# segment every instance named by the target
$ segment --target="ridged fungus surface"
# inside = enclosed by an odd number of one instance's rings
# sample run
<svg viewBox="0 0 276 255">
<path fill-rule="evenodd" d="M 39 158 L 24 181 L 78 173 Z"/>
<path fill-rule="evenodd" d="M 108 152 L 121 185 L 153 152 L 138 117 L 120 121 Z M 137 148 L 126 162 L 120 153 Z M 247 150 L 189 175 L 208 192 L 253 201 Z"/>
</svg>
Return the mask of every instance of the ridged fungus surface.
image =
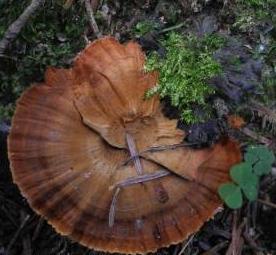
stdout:
<svg viewBox="0 0 276 255">
<path fill-rule="evenodd" d="M 181 242 L 201 227 L 203 223 L 212 217 L 221 204 L 217 194 L 217 189 L 219 185 L 229 180 L 229 168 L 241 160 L 239 146 L 231 139 L 224 139 L 210 148 L 197 150 L 183 146 L 182 140 L 185 134 L 176 128 L 176 120 L 170 120 L 163 116 L 158 96 L 144 101 L 145 91 L 157 84 L 158 76 L 156 72 L 145 73 L 144 68 L 145 57 L 138 45 L 133 42 L 122 45 L 113 38 L 107 37 L 94 42 L 78 55 L 71 69 L 60 69 L 50 68 L 46 71 L 44 84 L 36 84 L 26 91 L 18 101 L 9 138 L 9 157 L 14 181 L 35 211 L 44 217 L 60 233 L 66 235 L 90 248 L 103 251 L 125 253 L 140 253 L 153 252 L 160 248 Z"/>
</svg>

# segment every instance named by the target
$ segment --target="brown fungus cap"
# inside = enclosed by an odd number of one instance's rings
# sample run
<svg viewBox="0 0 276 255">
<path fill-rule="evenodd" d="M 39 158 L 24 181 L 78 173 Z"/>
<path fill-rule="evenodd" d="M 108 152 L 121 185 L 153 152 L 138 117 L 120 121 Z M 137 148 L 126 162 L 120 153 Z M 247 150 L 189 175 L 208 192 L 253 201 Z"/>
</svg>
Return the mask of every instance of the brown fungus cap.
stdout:
<svg viewBox="0 0 276 255">
<path fill-rule="evenodd" d="M 45 83 L 36 85 L 26 91 L 18 101 L 9 138 L 9 156 L 14 181 L 35 211 L 45 217 L 50 224 L 61 234 L 68 235 L 73 239 L 90 248 L 103 251 L 125 253 L 146 253 L 180 242 L 199 229 L 203 223 L 212 217 L 221 204 L 217 194 L 217 189 L 219 185 L 229 180 L 229 168 L 241 160 L 239 145 L 227 138 L 210 148 L 198 150 L 179 146 L 185 134 L 176 128 L 176 120 L 169 120 L 161 113 L 158 96 L 147 100 L 143 99 L 146 90 L 156 85 L 158 76 L 157 72 L 145 73 L 143 69 L 145 56 L 138 45 L 132 42 L 122 45 L 112 38 L 108 37 L 95 41 L 79 54 L 72 69 L 48 69 L 45 76 Z"/>
</svg>

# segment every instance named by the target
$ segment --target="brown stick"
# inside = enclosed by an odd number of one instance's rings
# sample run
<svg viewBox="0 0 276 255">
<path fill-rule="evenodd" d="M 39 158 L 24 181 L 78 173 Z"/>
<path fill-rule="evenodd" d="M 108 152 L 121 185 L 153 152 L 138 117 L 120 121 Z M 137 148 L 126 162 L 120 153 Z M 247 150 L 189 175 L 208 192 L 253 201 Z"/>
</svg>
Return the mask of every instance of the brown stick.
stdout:
<svg viewBox="0 0 276 255">
<path fill-rule="evenodd" d="M 240 131 L 247 136 L 248 136 L 259 142 L 268 146 L 271 144 L 271 140 L 270 140 L 267 138 L 259 135 L 255 132 L 251 130 L 250 129 L 245 127 L 245 128 L 240 129 L 242 130 Z"/>
<path fill-rule="evenodd" d="M 98 26 L 94 17 L 94 12 L 91 4 L 91 0 L 85 0 L 85 6 L 89 21 L 91 27 L 97 38 L 103 37 L 102 36 L 102 35 L 99 30 Z"/>
<path fill-rule="evenodd" d="M 202 255 L 208 255 L 217 254 L 218 252 L 219 251 L 225 247 L 228 243 L 228 241 L 224 241 L 224 242 L 219 243 L 213 247 L 209 250 L 203 253 Z"/>
<path fill-rule="evenodd" d="M 109 213 L 109 227 L 112 227 L 114 224 L 115 218 L 116 204 L 118 199 L 119 193 L 121 190 L 121 189 L 132 185 L 141 183 L 146 182 L 160 178 L 170 175 L 170 172 L 164 169 L 162 169 L 154 173 L 141 175 L 137 176 L 131 177 L 123 181 L 118 183 L 114 186 L 111 186 L 110 189 L 114 189 L 115 187 L 115 192 L 114 192 L 110 208 Z"/>
<path fill-rule="evenodd" d="M 133 160 L 138 157 L 142 157 L 144 154 L 154 152 L 158 152 L 166 150 L 172 150 L 176 149 L 180 147 L 191 147 L 199 144 L 197 143 L 178 143 L 180 144 L 164 145 L 160 146 L 150 147 L 149 148 L 144 150 L 139 153 L 138 153 L 133 157 L 134 156 L 129 157 L 126 161 L 124 161 L 122 165 L 126 165 Z"/>
<path fill-rule="evenodd" d="M 0 56 L 3 55 L 4 51 L 6 50 L 8 46 L 17 36 L 25 25 L 32 14 L 41 6 L 44 1 L 45 0 L 32 0 L 31 4 L 30 4 L 18 18 L 18 19 L 11 24 L 8 28 L 4 35 L 4 36 L 0 42 Z"/>
<path fill-rule="evenodd" d="M 143 173 L 143 168 L 139 157 L 138 154 L 135 142 L 133 138 L 130 134 L 127 133 L 126 135 L 126 139 L 129 150 L 131 157 L 132 158 L 134 159 L 134 163 L 136 171 L 138 175 L 142 175 Z"/>
<path fill-rule="evenodd" d="M 117 187 L 113 196 L 109 212 L 109 227 L 112 227 L 114 224 L 115 219 L 115 215 L 116 205 L 119 193 L 121 189 L 120 187 Z"/>
<path fill-rule="evenodd" d="M 114 185 L 109 187 L 109 189 L 113 189 L 116 187 L 122 188 L 136 184 L 137 184 L 150 181 L 153 180 L 167 176 L 171 174 L 170 172 L 164 169 L 162 169 L 152 173 L 147 174 L 131 177 L 126 179 Z"/>
<path fill-rule="evenodd" d="M 265 200 L 259 199 L 257 199 L 258 202 L 265 205 L 270 207 L 276 209 L 276 204 Z"/>
<path fill-rule="evenodd" d="M 243 248 L 244 240 L 242 236 L 242 234 L 246 221 L 244 217 L 242 224 L 238 225 L 238 213 L 239 212 L 235 211 L 233 213 L 233 222 L 232 235 L 232 239 L 227 251 L 226 250 L 226 255 L 241 255 L 242 250 Z"/>
</svg>

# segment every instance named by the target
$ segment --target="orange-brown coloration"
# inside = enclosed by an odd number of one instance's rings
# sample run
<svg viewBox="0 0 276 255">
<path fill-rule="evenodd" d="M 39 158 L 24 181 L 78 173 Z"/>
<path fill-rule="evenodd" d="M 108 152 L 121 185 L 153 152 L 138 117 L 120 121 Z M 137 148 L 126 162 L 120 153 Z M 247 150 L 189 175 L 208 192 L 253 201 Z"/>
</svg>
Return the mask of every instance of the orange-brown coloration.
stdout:
<svg viewBox="0 0 276 255">
<path fill-rule="evenodd" d="M 157 73 L 145 73 L 143 69 L 145 57 L 138 45 L 132 42 L 122 45 L 111 37 L 98 40 L 87 47 L 77 58 L 72 69 L 47 69 L 44 84 L 35 85 L 24 93 L 18 102 L 9 139 L 9 155 L 13 179 L 36 212 L 44 216 L 60 233 L 68 235 L 82 244 L 97 250 L 125 253 L 145 253 L 180 242 L 199 229 L 205 221 L 212 217 L 221 203 L 217 195 L 219 185 L 229 180 L 229 168 L 241 160 L 238 144 L 226 138 L 211 148 L 199 150 L 181 147 L 171 150 L 151 151 L 141 154 L 140 161 L 145 175 L 151 175 L 164 168 L 169 172 L 166 176 L 121 188 L 116 202 L 114 224 L 110 227 L 108 220 L 111 205 L 115 190 L 116 184 L 138 175 L 132 161 L 127 163 L 130 154 L 126 136 L 129 135 L 134 142 L 138 152 L 147 150 L 151 147 L 178 144 L 183 140 L 184 133 L 176 128 L 176 120 L 167 120 L 161 112 L 158 97 L 143 101 L 144 92 L 157 83 Z"/>
<path fill-rule="evenodd" d="M 237 115 L 230 115 L 227 117 L 227 121 L 230 127 L 234 129 L 239 129 L 245 126 L 246 124 L 245 120 L 241 117 Z"/>
</svg>

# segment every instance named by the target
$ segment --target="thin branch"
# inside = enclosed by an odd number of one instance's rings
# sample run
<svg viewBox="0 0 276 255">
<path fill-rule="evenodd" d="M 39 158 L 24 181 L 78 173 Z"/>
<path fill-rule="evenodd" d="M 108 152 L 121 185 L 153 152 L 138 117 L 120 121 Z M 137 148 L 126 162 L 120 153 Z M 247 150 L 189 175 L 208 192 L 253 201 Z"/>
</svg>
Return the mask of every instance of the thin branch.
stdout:
<svg viewBox="0 0 276 255">
<path fill-rule="evenodd" d="M 207 251 L 201 254 L 204 255 L 219 254 L 217 253 L 227 245 L 229 241 L 228 240 L 223 242 L 216 244 L 218 245 L 213 246 L 212 248 Z"/>
<path fill-rule="evenodd" d="M 94 12 L 91 4 L 91 0 L 85 0 L 85 6 L 89 21 L 91 27 L 93 31 L 97 38 L 103 37 L 102 36 L 101 32 L 100 32 L 94 16 Z"/>
<path fill-rule="evenodd" d="M 114 224 L 115 219 L 115 215 L 116 205 L 119 193 L 121 189 L 118 187 L 117 187 L 112 199 L 112 200 L 109 212 L 109 227 L 112 227 Z"/>
<path fill-rule="evenodd" d="M 256 200 L 260 203 L 270 207 L 276 209 L 276 204 L 265 200 L 260 199 Z"/>
<path fill-rule="evenodd" d="M 153 173 L 136 176 L 128 178 L 110 187 L 109 189 L 114 189 L 114 187 L 124 188 L 125 187 L 149 181 L 163 177 L 167 176 L 171 174 L 168 170 L 162 169 Z"/>
<path fill-rule="evenodd" d="M 19 227 L 10 241 L 7 247 L 6 253 L 9 254 L 10 250 L 16 241 L 21 232 L 26 225 L 30 217 L 30 215 L 26 215 L 24 219 L 22 220 L 20 225 Z"/>
<path fill-rule="evenodd" d="M 31 239 L 33 243 L 37 238 L 38 238 L 39 234 L 40 233 L 43 226 L 45 222 L 43 218 L 41 218 L 43 217 L 39 218 L 38 224 L 36 224 L 36 227 L 33 234 L 32 238 Z"/>
<path fill-rule="evenodd" d="M 226 255 L 241 255 L 244 243 L 244 238 L 243 240 L 242 233 L 243 232 L 246 222 L 246 218 L 244 218 L 242 222 L 238 226 L 239 218 L 241 216 L 239 216 L 237 211 L 234 211 L 233 214 L 233 221 L 232 226 L 233 224 L 232 231 L 232 239 L 227 251 L 226 250 Z"/>
<path fill-rule="evenodd" d="M 187 248 L 192 242 L 195 236 L 195 234 L 194 234 L 189 237 L 189 238 L 184 244 L 181 250 L 178 254 L 179 255 L 186 254 L 184 253 Z"/>
<path fill-rule="evenodd" d="M 22 251 L 22 255 L 29 255 L 33 253 L 32 250 L 31 242 L 30 233 L 27 232 L 26 234 L 22 235 L 22 249 L 23 247 Z M 20 212 L 20 216 L 21 222 L 24 222 L 26 218 L 27 215 L 26 214 L 22 209 Z"/>
<path fill-rule="evenodd" d="M 161 146 L 157 146 L 149 147 L 148 149 L 144 150 L 139 153 L 138 153 L 134 156 L 129 157 L 126 161 L 123 162 L 123 165 L 127 165 L 130 161 L 134 160 L 138 157 L 140 157 L 144 154 L 154 152 L 158 152 L 166 150 L 172 150 L 176 149 L 180 147 L 192 147 L 196 145 L 198 145 L 198 143 L 178 143 L 180 144 L 165 145 Z"/>
<path fill-rule="evenodd" d="M 4 36 L 0 42 L 0 55 L 2 55 L 2 57 L 5 50 L 6 50 L 8 46 L 17 36 L 25 25 L 32 14 L 36 12 L 39 7 L 44 3 L 44 0 L 32 0 L 31 4 L 30 4 L 18 18 L 18 19 L 11 24 L 8 28 L 4 35 Z"/>
<path fill-rule="evenodd" d="M 115 187 L 115 192 L 114 192 L 110 208 L 109 213 L 109 227 L 111 227 L 114 225 L 115 217 L 116 206 L 118 198 L 119 192 L 120 192 L 122 188 L 136 184 L 142 183 L 145 182 L 164 177 L 170 175 L 170 172 L 164 169 L 163 169 L 154 173 L 141 175 L 139 176 L 132 177 L 125 180 L 116 184 L 115 186 L 111 186 L 110 189 L 114 189 Z"/>
<path fill-rule="evenodd" d="M 133 138 L 130 134 L 127 133 L 126 136 L 126 140 L 129 150 L 131 157 L 132 158 L 134 159 L 134 163 L 136 171 L 138 175 L 142 175 L 143 173 L 143 169 L 139 156 L 134 139 Z"/>
<path fill-rule="evenodd" d="M 180 23 L 176 25 L 166 28 L 160 31 L 159 34 L 167 33 L 167 32 L 178 29 L 186 25 L 186 22 L 181 22 L 183 23 Z"/>
<path fill-rule="evenodd" d="M 241 129 L 241 132 L 247 136 L 254 139 L 254 140 L 258 140 L 257 141 L 268 146 L 270 145 L 272 141 L 265 137 L 258 134 L 250 129 L 246 127 Z"/>
<path fill-rule="evenodd" d="M 173 150 L 177 148 L 184 147 L 191 147 L 199 144 L 197 143 L 181 143 L 177 144 L 167 145 L 155 146 L 151 147 L 141 152 L 142 153 L 153 152 L 157 152 L 165 150 Z"/>
</svg>

